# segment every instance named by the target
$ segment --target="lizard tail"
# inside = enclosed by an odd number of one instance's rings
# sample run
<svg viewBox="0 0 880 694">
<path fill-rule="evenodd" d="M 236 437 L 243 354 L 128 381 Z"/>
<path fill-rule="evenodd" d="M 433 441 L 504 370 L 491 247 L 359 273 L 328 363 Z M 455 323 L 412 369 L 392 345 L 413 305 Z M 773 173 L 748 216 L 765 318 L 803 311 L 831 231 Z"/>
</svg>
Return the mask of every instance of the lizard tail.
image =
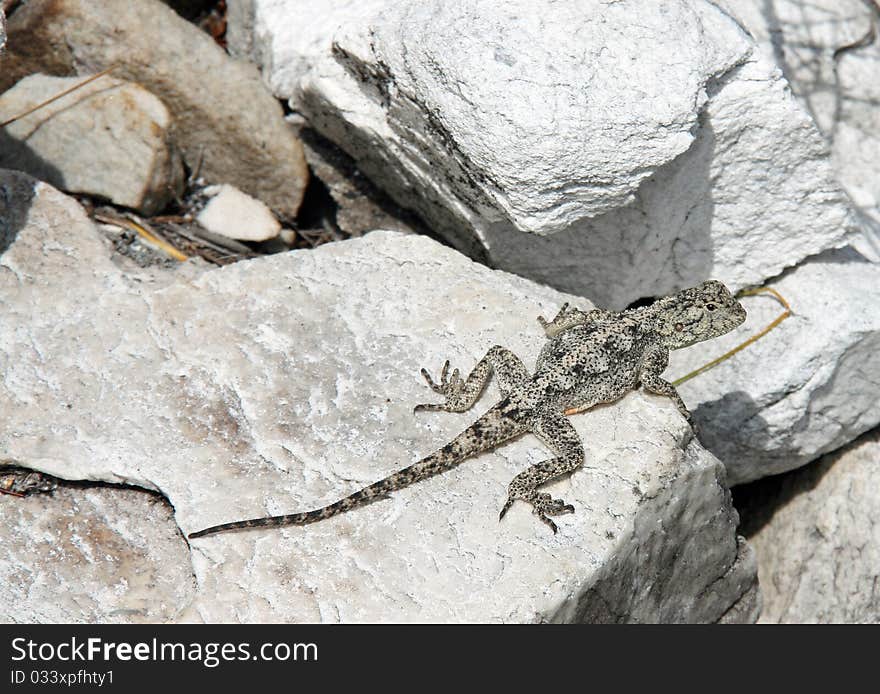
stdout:
<svg viewBox="0 0 880 694">
<path fill-rule="evenodd" d="M 467 459 L 524 433 L 526 429 L 514 418 L 504 412 L 505 400 L 487 412 L 444 447 L 417 462 L 334 503 L 312 511 L 232 522 L 214 526 L 189 534 L 189 540 L 227 531 L 295 525 L 305 525 L 323 520 L 385 497 L 391 492 L 408 486 L 451 469 Z"/>
</svg>

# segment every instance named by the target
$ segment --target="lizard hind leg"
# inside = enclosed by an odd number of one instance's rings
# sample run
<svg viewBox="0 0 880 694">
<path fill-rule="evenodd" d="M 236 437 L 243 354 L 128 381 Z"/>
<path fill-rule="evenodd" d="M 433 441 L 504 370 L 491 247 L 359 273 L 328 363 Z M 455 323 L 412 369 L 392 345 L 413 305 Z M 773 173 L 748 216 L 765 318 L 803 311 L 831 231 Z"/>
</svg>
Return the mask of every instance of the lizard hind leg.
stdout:
<svg viewBox="0 0 880 694">
<path fill-rule="evenodd" d="M 550 517 L 574 512 L 574 507 L 560 499 L 553 499 L 550 494 L 538 491 L 538 487 L 555 478 L 573 471 L 583 464 L 584 450 L 580 438 L 569 421 L 561 413 L 544 415 L 533 431 L 557 456 L 532 466 L 514 478 L 508 488 L 508 498 L 501 510 L 499 520 L 503 517 L 517 499 L 525 501 L 532 505 L 534 514 L 556 533 L 558 529 Z"/>
<path fill-rule="evenodd" d="M 443 364 L 439 383 L 435 383 L 426 369 L 421 369 L 421 373 L 430 388 L 446 398 L 446 402 L 437 404 L 430 403 L 417 405 L 413 411 L 433 411 L 464 412 L 474 405 L 485 389 L 493 373 L 497 376 L 501 392 L 505 396 L 531 378 L 527 369 L 513 352 L 497 345 L 492 347 L 473 369 L 466 379 L 462 379 L 457 368 L 449 373 L 450 364 L 448 360 Z"/>
</svg>

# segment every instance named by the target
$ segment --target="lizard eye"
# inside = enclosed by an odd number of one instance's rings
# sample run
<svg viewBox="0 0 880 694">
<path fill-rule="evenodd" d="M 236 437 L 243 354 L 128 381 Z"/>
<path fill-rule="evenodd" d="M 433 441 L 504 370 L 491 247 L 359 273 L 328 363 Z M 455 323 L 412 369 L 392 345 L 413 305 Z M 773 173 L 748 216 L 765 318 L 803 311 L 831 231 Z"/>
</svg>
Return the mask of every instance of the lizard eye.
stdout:
<svg viewBox="0 0 880 694">
<path fill-rule="evenodd" d="M 676 323 L 674 327 L 677 332 L 679 332 L 683 331 L 684 327 L 682 323 Z"/>
<path fill-rule="evenodd" d="M 707 303 L 709 304 L 706 304 L 706 309 L 711 312 L 712 311 L 713 311 L 717 308 L 715 304 L 711 303 Z"/>
</svg>

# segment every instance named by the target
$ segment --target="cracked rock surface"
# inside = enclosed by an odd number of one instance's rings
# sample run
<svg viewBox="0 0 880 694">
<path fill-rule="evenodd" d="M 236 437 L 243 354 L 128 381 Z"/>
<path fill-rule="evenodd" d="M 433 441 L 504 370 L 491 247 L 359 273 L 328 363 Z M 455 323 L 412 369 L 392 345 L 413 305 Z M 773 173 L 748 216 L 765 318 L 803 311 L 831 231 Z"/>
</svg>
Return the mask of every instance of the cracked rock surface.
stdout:
<svg viewBox="0 0 880 694">
<path fill-rule="evenodd" d="M 880 623 L 880 495 L 880 430 L 874 430 L 844 449 L 831 454 L 805 468 L 780 476 L 760 481 L 737 490 L 736 497 L 749 539 L 757 555 L 764 605 L 761 621 L 769 623 L 833 623 L 856 622 Z"/>
<path fill-rule="evenodd" d="M 161 279 L 114 263 L 109 246 L 71 199 L 22 175 L 6 172 L 0 178 L 0 226 L 1 409 L 9 414 L 0 427 L 2 458 L 61 478 L 117 482 L 160 491 L 174 507 L 176 524 L 186 533 L 222 521 L 314 507 L 361 487 L 436 449 L 475 418 L 475 414 L 413 416 L 412 406 L 432 396 L 417 376 L 420 365 L 436 370 L 445 358 L 466 370 L 495 342 L 506 345 L 532 363 L 543 339 L 534 315 L 552 316 L 566 296 L 526 280 L 486 269 L 427 239 L 379 231 L 360 239 L 201 271 L 187 266 Z M 587 444 L 586 467 L 547 488 L 577 506 L 555 537 L 520 504 L 499 524 L 498 511 L 511 477 L 548 455 L 530 435 L 360 510 L 305 528 L 221 535 L 190 542 L 196 588 L 185 610 L 169 618 L 194 621 L 703 621 L 755 619 L 754 559 L 735 534 L 736 520 L 720 463 L 699 444 L 670 401 L 638 392 L 572 420 Z M 479 407 L 489 407 L 494 387 Z"/>
<path fill-rule="evenodd" d="M 727 14 L 703 0 L 665 2 L 533 2 L 481 3 L 474 0 L 360 3 L 356 12 L 347 3 L 252 1 L 253 48 L 274 91 L 306 115 L 312 126 L 349 153 L 361 169 L 401 205 L 415 210 L 459 250 L 502 268 L 618 309 L 641 297 L 660 295 L 714 276 L 734 288 L 756 283 L 819 251 L 844 245 L 856 228 L 849 206 L 830 169 L 827 145 L 771 60 L 754 51 L 754 43 Z"/>
</svg>

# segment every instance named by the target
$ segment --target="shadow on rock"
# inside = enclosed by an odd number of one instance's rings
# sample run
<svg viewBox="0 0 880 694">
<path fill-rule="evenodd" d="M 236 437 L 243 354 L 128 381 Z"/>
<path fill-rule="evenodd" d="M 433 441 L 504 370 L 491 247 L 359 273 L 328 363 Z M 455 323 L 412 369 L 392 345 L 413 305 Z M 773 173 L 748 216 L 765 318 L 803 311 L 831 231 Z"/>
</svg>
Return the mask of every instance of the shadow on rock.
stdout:
<svg viewBox="0 0 880 694">
<path fill-rule="evenodd" d="M 3 176 L 4 171 L 0 168 L 0 257 L 13 244 L 20 230 L 26 225 L 31 202 L 35 194 L 34 189 L 37 180 L 21 175 Z M 4 148 L 8 139 L 4 132 L 0 129 L 0 152 Z"/>
<path fill-rule="evenodd" d="M 803 467 L 735 487 L 732 491 L 733 501 L 740 515 L 739 532 L 748 538 L 756 534 L 771 520 L 777 512 L 799 496 L 815 489 L 841 456 L 869 441 L 880 441 L 880 428 L 875 428 L 844 447 L 822 457 L 818 460 Z"/>
<path fill-rule="evenodd" d="M 694 418 L 699 428 L 699 439 L 704 446 L 724 463 L 728 471 L 729 484 L 734 485 L 741 480 L 754 476 L 753 466 L 763 464 L 767 456 L 767 451 L 778 447 L 778 443 L 761 412 L 767 408 L 759 406 L 749 394 L 743 391 L 732 391 L 715 400 L 703 403 L 694 410 Z"/>
</svg>

